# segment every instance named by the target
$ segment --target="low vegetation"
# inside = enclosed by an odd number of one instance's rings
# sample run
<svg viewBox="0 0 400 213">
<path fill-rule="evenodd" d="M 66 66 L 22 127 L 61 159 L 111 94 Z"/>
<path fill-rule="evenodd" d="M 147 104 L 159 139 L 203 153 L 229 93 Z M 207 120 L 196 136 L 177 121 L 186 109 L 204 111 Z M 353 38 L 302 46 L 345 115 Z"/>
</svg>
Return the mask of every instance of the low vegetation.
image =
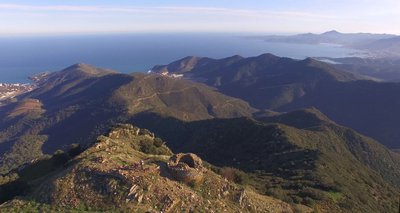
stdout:
<svg viewBox="0 0 400 213">
<path fill-rule="evenodd" d="M 112 129 L 108 135 L 100 136 L 96 142 L 81 153 L 81 149 L 73 146 L 68 153 L 58 151 L 49 159 L 28 166 L 20 171 L 17 181 L 26 181 L 30 188 L 23 188 L 24 192 L 16 191 L 20 188 L 13 188 L 13 194 L 8 193 L 9 185 L 2 185 L 1 189 L 10 196 L 2 199 L 9 200 L 0 207 L 0 212 L 29 212 L 46 211 L 69 212 L 96 212 L 100 211 L 115 212 L 173 212 L 178 211 L 211 212 L 209 211 L 220 212 L 226 211 L 231 212 L 241 211 L 258 212 L 293 212 L 293 208 L 301 208 L 311 212 L 309 208 L 299 205 L 294 206 L 270 197 L 257 194 L 252 190 L 224 179 L 219 175 L 205 168 L 197 171 L 203 173 L 202 181 L 191 185 L 176 179 L 168 170 L 166 161 L 171 157 L 172 153 L 161 139 L 155 137 L 151 132 L 128 125 L 120 125 Z M 151 152 L 146 153 L 141 151 L 145 147 L 153 147 Z M 18 193 L 18 198 L 11 199 Z M 201 162 L 200 158 L 196 162 Z"/>
</svg>

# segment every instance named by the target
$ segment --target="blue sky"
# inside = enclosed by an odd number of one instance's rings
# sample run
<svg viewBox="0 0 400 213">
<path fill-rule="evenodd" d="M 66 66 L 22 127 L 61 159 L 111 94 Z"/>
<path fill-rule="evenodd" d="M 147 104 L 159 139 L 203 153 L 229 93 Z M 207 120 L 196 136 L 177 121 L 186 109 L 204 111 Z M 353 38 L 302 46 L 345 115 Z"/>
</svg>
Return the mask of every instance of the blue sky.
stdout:
<svg viewBox="0 0 400 213">
<path fill-rule="evenodd" d="M 400 34 L 400 0 L 258 0 L 201 0 L 196 1 L 166 0 L 145 0 L 141 1 L 127 0 L 72 0 L 68 1 L 56 0 L 44 0 L 4 1 L 0 0 L 0 35 L 29 34 L 123 33 L 128 32 L 227 32 L 250 33 L 287 33 L 310 32 L 322 32 L 334 29 L 343 32 L 368 32 Z"/>
</svg>

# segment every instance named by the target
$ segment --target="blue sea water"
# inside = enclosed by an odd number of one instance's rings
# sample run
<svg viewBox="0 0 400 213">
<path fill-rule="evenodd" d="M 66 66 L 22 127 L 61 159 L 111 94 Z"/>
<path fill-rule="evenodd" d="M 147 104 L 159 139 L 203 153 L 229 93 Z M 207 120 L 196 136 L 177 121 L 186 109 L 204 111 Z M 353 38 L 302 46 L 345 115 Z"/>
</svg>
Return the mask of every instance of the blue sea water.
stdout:
<svg viewBox="0 0 400 213">
<path fill-rule="evenodd" d="M 270 53 L 280 56 L 302 59 L 306 57 L 322 56 L 327 57 L 343 57 L 352 55 L 355 51 L 350 49 L 329 45 L 290 44 L 280 43 L 268 43 L 261 40 L 247 38 L 239 35 L 219 34 L 126 34 L 122 35 L 84 35 L 54 36 L 36 36 L 4 37 L 0 38 L 0 83 L 22 83 L 29 82 L 28 76 L 45 71 L 57 71 L 76 63 L 87 63 L 95 66 L 117 70 L 121 72 L 146 72 L 155 65 L 166 64 L 186 56 L 205 56 L 215 58 L 229 57 L 233 55 L 254 56 L 264 53 Z"/>
</svg>

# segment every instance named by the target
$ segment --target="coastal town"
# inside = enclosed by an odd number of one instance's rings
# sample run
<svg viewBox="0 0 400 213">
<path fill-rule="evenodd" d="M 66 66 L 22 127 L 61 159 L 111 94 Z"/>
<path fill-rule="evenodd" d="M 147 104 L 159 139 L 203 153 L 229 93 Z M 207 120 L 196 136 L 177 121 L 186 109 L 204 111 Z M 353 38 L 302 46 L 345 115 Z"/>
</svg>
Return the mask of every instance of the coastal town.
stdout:
<svg viewBox="0 0 400 213">
<path fill-rule="evenodd" d="M 32 82 L 30 83 L 0 83 L 0 106 L 2 105 L 9 100 L 21 94 L 32 91 L 34 89 L 39 85 L 45 81 L 46 81 L 49 76 L 50 76 L 50 72 L 42 72 L 35 75 L 27 77 Z"/>
<path fill-rule="evenodd" d="M 0 83 L 0 106 L 5 101 L 23 93 L 28 92 L 34 89 L 35 88 L 35 84 L 31 84 L 27 83 L 28 84 L 16 83 Z"/>
</svg>

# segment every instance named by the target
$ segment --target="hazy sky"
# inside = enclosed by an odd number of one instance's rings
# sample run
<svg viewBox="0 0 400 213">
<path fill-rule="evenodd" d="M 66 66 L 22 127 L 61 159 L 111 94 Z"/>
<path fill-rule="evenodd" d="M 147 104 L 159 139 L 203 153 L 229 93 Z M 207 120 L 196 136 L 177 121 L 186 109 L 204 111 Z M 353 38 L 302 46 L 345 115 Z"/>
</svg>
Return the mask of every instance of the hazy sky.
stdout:
<svg viewBox="0 0 400 213">
<path fill-rule="evenodd" d="M 400 0 L 195 0 L 191 1 L 187 0 L 98 0 L 72 0 L 68 1 L 56 0 L 40 0 L 6 1 L 0 0 L 0 35 L 17 34 L 48 34 L 71 33 L 102 33 L 125 32 L 201 32 L 286 33 L 309 32 L 322 32 L 334 29 L 343 32 L 369 32 L 392 33 L 400 34 Z"/>
</svg>

